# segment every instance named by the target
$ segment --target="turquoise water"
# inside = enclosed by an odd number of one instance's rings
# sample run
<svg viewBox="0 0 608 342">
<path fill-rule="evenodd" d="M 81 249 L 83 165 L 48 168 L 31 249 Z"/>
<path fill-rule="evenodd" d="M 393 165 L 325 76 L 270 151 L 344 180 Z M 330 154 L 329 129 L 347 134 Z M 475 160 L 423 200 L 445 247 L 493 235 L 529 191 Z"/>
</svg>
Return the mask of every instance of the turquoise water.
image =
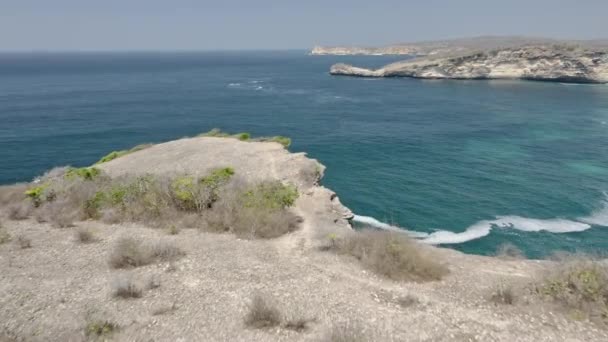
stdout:
<svg viewBox="0 0 608 342">
<path fill-rule="evenodd" d="M 196 134 L 218 126 L 227 131 L 248 131 L 256 135 L 284 134 L 293 138 L 292 151 L 305 151 L 328 167 L 323 183 L 340 194 L 341 200 L 366 222 L 380 225 L 366 216 L 414 231 L 427 243 L 441 243 L 470 253 L 491 254 L 504 242 L 515 243 L 531 257 L 541 257 L 557 250 L 601 252 L 608 248 L 608 210 L 605 193 L 608 189 L 608 86 L 510 81 L 428 81 L 408 79 L 368 79 L 332 77 L 327 74 L 330 65 L 338 61 L 373 67 L 393 62 L 395 57 L 308 57 L 303 50 L 286 52 L 257 52 L 94 54 L 0 54 L 0 183 L 26 181 L 56 165 L 88 165 L 109 151 L 147 142 L 159 142 Z"/>
</svg>

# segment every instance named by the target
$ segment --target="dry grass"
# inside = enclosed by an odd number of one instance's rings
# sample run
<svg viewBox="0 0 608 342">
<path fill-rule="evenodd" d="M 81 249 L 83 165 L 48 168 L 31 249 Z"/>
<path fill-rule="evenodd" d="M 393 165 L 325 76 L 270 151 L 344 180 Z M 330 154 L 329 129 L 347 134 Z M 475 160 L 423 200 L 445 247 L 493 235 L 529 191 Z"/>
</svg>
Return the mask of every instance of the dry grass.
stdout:
<svg viewBox="0 0 608 342">
<path fill-rule="evenodd" d="M 15 238 L 15 242 L 19 248 L 23 249 L 27 249 L 32 247 L 32 243 L 31 239 L 23 235 L 18 235 L 16 239 Z"/>
<path fill-rule="evenodd" d="M 162 315 L 163 315 L 171 313 L 177 310 L 177 304 L 178 303 L 174 302 L 170 305 L 161 305 L 152 310 L 151 314 L 155 316 Z"/>
<path fill-rule="evenodd" d="M 338 253 L 352 256 L 359 260 L 364 266 L 378 274 L 394 280 L 423 281 L 439 280 L 449 272 L 447 268 L 441 264 L 432 256 L 423 251 L 421 246 L 410 240 L 406 235 L 394 232 L 375 230 L 366 230 L 358 232 L 354 232 L 341 239 L 337 240 L 333 243 L 333 249 Z"/>
<path fill-rule="evenodd" d="M 489 298 L 491 302 L 496 304 L 513 305 L 516 303 L 517 296 L 515 291 L 512 286 L 508 286 L 501 283 L 494 291 Z"/>
<path fill-rule="evenodd" d="M 149 249 L 145 248 L 140 241 L 133 238 L 120 238 L 115 245 L 109 259 L 110 265 L 114 268 L 125 268 L 142 266 L 152 262 L 152 256 Z"/>
<path fill-rule="evenodd" d="M 77 228 L 74 235 L 75 235 L 76 242 L 77 241 L 81 243 L 91 243 L 96 241 L 95 235 L 94 234 L 90 229 L 84 228 Z"/>
<path fill-rule="evenodd" d="M 112 296 L 128 299 L 126 298 L 140 298 L 143 293 L 141 286 L 133 281 L 132 277 L 127 275 L 118 275 L 114 280 L 112 284 Z"/>
<path fill-rule="evenodd" d="M 144 266 L 155 261 L 169 261 L 177 259 L 185 254 L 183 251 L 169 242 L 161 240 L 154 244 L 149 245 L 145 245 L 140 241 L 130 237 L 122 237 L 117 241 L 111 254 L 109 260 L 110 265 L 114 268 L 127 268 Z"/>
<path fill-rule="evenodd" d="M 601 261 L 580 257 L 578 258 L 560 262 L 555 269 L 535 286 L 535 292 L 561 306 L 566 309 L 573 317 L 588 318 L 594 321 L 608 324 L 608 266 L 605 261 Z"/>
<path fill-rule="evenodd" d="M 8 242 L 11 240 L 11 236 L 10 235 L 6 230 L 3 225 L 1 221 L 0 222 L 0 245 Z"/>
<path fill-rule="evenodd" d="M 87 323 L 84 329 L 85 331 L 85 335 L 90 338 L 94 338 L 105 339 L 118 330 L 119 328 L 118 324 L 107 320 L 96 320 Z"/>
<path fill-rule="evenodd" d="M 405 296 L 399 297 L 397 300 L 397 305 L 398 303 L 401 307 L 406 308 L 417 305 L 420 303 L 419 299 L 411 295 L 407 295 Z"/>
<path fill-rule="evenodd" d="M 365 331 L 362 326 L 359 322 L 344 322 L 346 323 L 335 324 L 328 330 L 322 338 L 320 342 L 364 342 L 375 341 L 375 338 Z"/>
<path fill-rule="evenodd" d="M 249 306 L 249 310 L 245 318 L 245 324 L 250 327 L 258 329 L 278 326 L 281 322 L 281 313 L 270 299 L 260 294 L 255 294 Z"/>
</svg>

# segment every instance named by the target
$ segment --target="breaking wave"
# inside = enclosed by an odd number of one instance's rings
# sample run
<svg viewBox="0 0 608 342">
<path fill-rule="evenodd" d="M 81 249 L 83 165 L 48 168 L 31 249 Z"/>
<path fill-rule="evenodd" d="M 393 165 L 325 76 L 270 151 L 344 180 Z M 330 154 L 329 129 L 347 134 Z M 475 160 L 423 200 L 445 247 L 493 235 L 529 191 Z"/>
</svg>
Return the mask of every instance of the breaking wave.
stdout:
<svg viewBox="0 0 608 342">
<path fill-rule="evenodd" d="M 602 206 L 599 210 L 594 211 L 588 216 L 577 218 L 573 220 L 557 218 L 553 219 L 536 219 L 517 216 L 499 216 L 492 220 L 482 220 L 470 226 L 462 232 L 456 232 L 445 230 L 437 230 L 430 233 L 407 230 L 399 227 L 382 222 L 372 217 L 366 216 L 355 215 L 353 221 L 366 225 L 380 229 L 403 232 L 417 239 L 422 242 L 435 245 L 442 244 L 458 244 L 481 238 L 490 234 L 493 229 L 513 229 L 526 232 L 537 232 L 544 231 L 552 233 L 560 233 L 581 232 L 591 228 L 592 225 L 603 226 L 608 227 L 608 193 L 604 193 L 605 198 L 602 202 Z"/>
</svg>

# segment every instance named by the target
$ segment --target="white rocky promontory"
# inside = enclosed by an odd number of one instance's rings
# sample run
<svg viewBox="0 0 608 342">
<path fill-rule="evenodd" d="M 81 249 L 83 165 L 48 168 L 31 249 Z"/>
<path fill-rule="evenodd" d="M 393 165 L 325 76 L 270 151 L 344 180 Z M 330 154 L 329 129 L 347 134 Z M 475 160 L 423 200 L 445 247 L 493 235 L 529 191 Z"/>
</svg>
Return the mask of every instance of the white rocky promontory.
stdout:
<svg viewBox="0 0 608 342">
<path fill-rule="evenodd" d="M 579 83 L 608 83 L 608 51 L 603 49 L 593 49 L 567 45 L 537 45 L 470 53 L 456 56 L 432 57 L 422 57 L 391 64 L 376 70 L 371 70 L 343 64 L 336 64 L 331 67 L 330 74 L 365 77 L 407 77 L 429 79 L 516 79 Z"/>
</svg>

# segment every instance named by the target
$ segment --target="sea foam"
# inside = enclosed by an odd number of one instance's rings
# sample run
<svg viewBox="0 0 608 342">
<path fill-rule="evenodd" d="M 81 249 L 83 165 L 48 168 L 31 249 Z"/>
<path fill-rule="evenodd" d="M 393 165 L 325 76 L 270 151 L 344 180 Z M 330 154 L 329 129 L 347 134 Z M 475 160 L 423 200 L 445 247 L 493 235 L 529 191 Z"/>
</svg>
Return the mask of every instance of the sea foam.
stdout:
<svg viewBox="0 0 608 342">
<path fill-rule="evenodd" d="M 357 222 L 381 229 L 402 232 L 412 237 L 419 239 L 421 242 L 434 245 L 441 244 L 457 244 L 466 242 L 484 237 L 490 234 L 493 229 L 513 229 L 528 232 L 537 232 L 544 231 L 554 233 L 559 233 L 580 232 L 591 228 L 591 224 L 600 224 L 592 222 L 582 222 L 564 219 L 536 219 L 517 216 L 500 216 L 493 220 L 483 220 L 475 223 L 462 232 L 456 232 L 445 230 L 439 230 L 429 233 L 408 230 L 382 222 L 372 217 L 356 215 L 353 220 Z M 608 205 L 607 208 L 599 214 L 590 216 L 589 221 L 595 220 L 597 222 L 608 219 Z"/>
</svg>

